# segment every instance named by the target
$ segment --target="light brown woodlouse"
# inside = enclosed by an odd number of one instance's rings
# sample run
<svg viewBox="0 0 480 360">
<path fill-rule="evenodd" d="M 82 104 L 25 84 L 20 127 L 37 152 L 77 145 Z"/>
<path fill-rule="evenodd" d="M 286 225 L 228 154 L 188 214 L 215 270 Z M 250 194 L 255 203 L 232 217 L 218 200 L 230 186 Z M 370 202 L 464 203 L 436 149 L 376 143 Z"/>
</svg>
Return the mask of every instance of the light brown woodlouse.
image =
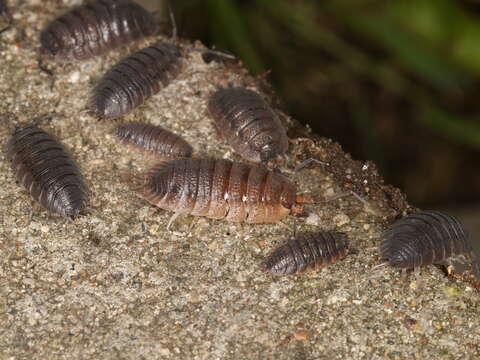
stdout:
<svg viewBox="0 0 480 360">
<path fill-rule="evenodd" d="M 185 140 L 178 135 L 161 127 L 138 122 L 131 122 L 117 126 L 115 133 L 118 139 L 127 145 L 144 152 L 153 157 L 163 159 L 174 159 L 191 157 L 193 152 L 192 146 Z"/>
<path fill-rule="evenodd" d="M 273 172 L 262 166 L 249 165 L 224 159 L 192 158 L 169 161 L 161 164 L 142 176 L 125 175 L 122 179 L 132 185 L 140 197 L 163 209 L 172 211 L 177 214 L 188 214 L 216 219 L 223 219 L 234 222 L 261 223 L 277 222 L 292 213 L 303 214 L 303 208 L 299 203 L 310 203 L 317 202 L 312 198 L 306 198 L 296 193 L 296 186 L 279 173 Z"/>
</svg>

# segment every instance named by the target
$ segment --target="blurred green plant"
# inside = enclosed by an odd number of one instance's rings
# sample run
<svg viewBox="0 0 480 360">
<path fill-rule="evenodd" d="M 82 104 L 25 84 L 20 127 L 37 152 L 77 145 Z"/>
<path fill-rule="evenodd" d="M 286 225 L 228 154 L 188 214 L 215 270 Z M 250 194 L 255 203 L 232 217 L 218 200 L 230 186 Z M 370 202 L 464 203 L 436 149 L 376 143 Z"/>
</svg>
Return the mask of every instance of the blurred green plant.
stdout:
<svg viewBox="0 0 480 360">
<path fill-rule="evenodd" d="M 357 157 L 371 158 L 383 167 L 387 174 L 392 162 L 402 158 L 389 155 L 393 148 L 392 139 L 410 136 L 412 129 L 435 132 L 452 144 L 462 144 L 474 151 L 480 150 L 480 125 L 476 95 L 480 87 L 480 48 L 477 44 L 480 38 L 480 4 L 469 0 L 399 0 L 395 1 L 375 0 L 243 0 L 176 0 L 172 3 L 186 33 L 204 31 L 204 41 L 237 54 L 254 73 L 272 70 L 272 82 L 295 116 L 308 123 L 319 133 L 340 138 L 341 142 L 358 137 L 363 144 Z M 408 148 L 410 141 L 399 139 L 397 146 Z M 342 138 L 341 133 L 353 133 Z M 400 126 L 398 122 L 406 122 L 405 127 Z"/>
</svg>

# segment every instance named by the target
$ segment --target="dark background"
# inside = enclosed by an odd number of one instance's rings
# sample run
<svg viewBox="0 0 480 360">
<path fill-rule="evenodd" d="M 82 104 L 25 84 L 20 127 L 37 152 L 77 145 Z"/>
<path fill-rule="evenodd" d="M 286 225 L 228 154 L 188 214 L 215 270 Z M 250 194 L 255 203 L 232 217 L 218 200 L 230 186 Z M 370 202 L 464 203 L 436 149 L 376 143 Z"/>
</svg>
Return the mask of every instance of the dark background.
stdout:
<svg viewBox="0 0 480 360">
<path fill-rule="evenodd" d="M 231 51 L 239 56 L 253 73 L 261 74 L 269 70 L 268 78 L 283 101 L 288 113 L 313 128 L 317 134 L 336 140 L 357 159 L 374 160 L 387 182 L 403 188 L 412 204 L 421 207 L 470 206 L 480 203 L 480 173 L 478 163 L 480 152 L 480 122 L 478 113 L 480 90 L 480 0 L 404 0 L 400 1 L 376 0 L 326 0 L 318 1 L 296 0 L 175 0 L 170 2 L 175 15 L 180 36 L 202 40 L 206 45 Z"/>
</svg>

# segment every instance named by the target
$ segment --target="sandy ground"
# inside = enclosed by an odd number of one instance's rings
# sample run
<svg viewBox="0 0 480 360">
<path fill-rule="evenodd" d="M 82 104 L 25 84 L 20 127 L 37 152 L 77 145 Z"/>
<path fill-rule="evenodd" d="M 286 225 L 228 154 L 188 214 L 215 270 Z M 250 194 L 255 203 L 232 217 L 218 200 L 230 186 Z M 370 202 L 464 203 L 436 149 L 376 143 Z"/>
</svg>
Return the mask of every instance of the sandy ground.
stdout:
<svg viewBox="0 0 480 360">
<path fill-rule="evenodd" d="M 14 14 L 14 21 L 26 30 L 26 41 L 19 41 L 19 32 L 15 28 L 0 35 L 0 143 L 3 148 L 15 126 L 27 123 L 39 115 L 55 113 L 54 119 L 41 126 L 61 139 L 81 166 L 93 194 L 87 215 L 70 222 L 33 204 L 26 190 L 17 185 L 4 153 L 0 154 L 0 359 L 140 359 L 171 358 L 204 359 L 480 359 L 480 293 L 465 282 L 446 277 L 441 269 L 432 265 L 421 270 L 419 280 L 388 267 L 377 267 L 379 236 L 389 222 L 408 208 L 401 192 L 383 184 L 373 164 L 354 161 L 329 139 L 316 138 L 287 116 L 282 116 L 292 140 L 284 170 L 302 193 L 328 197 L 352 188 L 368 202 L 364 204 L 352 197 L 308 207 L 310 217 L 295 219 L 292 215 L 279 224 L 254 225 L 236 224 L 188 216 L 178 219 L 170 232 L 164 229 L 172 213 L 157 210 L 133 194 L 117 177 L 121 170 L 141 171 L 150 166 L 141 155 L 129 151 L 111 136 L 115 123 L 96 119 L 82 112 L 90 91 L 103 72 L 134 48 L 118 50 L 102 58 L 74 64 L 56 64 L 52 59 L 45 63 L 55 73 L 54 81 L 37 67 L 36 55 L 26 44 L 37 44 L 40 29 L 73 1 L 29 1 Z M 198 52 L 185 54 L 186 68 L 177 80 L 125 118 L 161 125 L 187 138 L 200 155 L 240 159 L 218 138 L 205 109 L 208 96 L 219 86 L 238 85 L 261 91 L 260 84 L 240 67 L 215 63 L 206 64 Z M 333 230 L 347 232 L 351 242 L 350 255 L 343 261 L 303 276 L 275 278 L 262 273 L 258 266 L 270 249 L 292 236 L 294 225 L 299 230 Z M 331 164 L 294 173 L 291 169 L 309 155 Z"/>
</svg>

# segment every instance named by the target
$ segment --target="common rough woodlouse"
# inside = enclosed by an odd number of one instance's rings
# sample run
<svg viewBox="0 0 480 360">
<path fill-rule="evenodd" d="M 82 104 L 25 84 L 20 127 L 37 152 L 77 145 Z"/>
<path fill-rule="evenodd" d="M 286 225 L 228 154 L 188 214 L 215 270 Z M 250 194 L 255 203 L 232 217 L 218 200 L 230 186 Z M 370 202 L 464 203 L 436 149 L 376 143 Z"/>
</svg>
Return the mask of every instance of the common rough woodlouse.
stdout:
<svg viewBox="0 0 480 360">
<path fill-rule="evenodd" d="M 215 92 L 210 98 L 208 104 L 208 109 L 214 120 L 215 126 L 218 132 L 244 159 L 254 162 L 260 162 L 272 166 L 282 159 L 288 148 L 288 138 L 284 127 L 276 114 L 258 94 L 250 90 L 242 88 L 223 88 Z"/>
<path fill-rule="evenodd" d="M 261 266 L 264 271 L 276 275 L 300 274 L 335 262 L 346 256 L 347 252 L 348 241 L 346 235 L 342 233 L 332 232 L 309 232 L 300 234 L 294 239 L 289 241 L 273 250 L 269 256 L 264 261 Z"/>
<path fill-rule="evenodd" d="M 41 32 L 40 39 L 43 50 L 59 59 L 72 60 L 70 59 L 84 60 L 97 56 L 141 38 L 158 33 L 159 27 L 151 13 L 135 2 L 127 0 L 99 0 L 76 7 L 54 20 Z"/>
<path fill-rule="evenodd" d="M 296 194 L 296 187 L 282 175 L 271 171 L 261 166 L 249 165 L 224 159 L 191 158 L 165 162 L 154 168 L 142 176 L 124 175 L 123 180 L 131 185 L 140 197 L 163 209 L 175 212 L 173 219 L 179 214 L 188 214 L 236 222 L 259 223 L 277 222 L 291 213 L 303 213 L 303 207 L 299 204 L 316 202 L 316 199 L 304 197 Z"/>
<path fill-rule="evenodd" d="M 463 226 L 455 217 L 438 211 L 423 211 L 406 216 L 395 223 L 384 233 L 380 247 L 381 258 L 387 260 L 391 266 L 401 268 L 418 268 L 422 266 L 433 264 L 447 264 L 453 260 L 460 259 L 464 261 L 466 256 L 471 260 L 472 268 L 476 277 L 480 282 L 480 268 L 478 262 Z"/>
<path fill-rule="evenodd" d="M 118 126 L 115 130 L 116 136 L 125 144 L 131 146 L 140 151 L 144 151 L 150 155 L 164 159 L 188 158 L 192 156 L 193 150 L 192 146 L 185 140 L 176 134 L 161 127 L 138 122 L 131 122 Z"/>
<path fill-rule="evenodd" d="M 84 211 L 88 200 L 88 191 L 86 183 L 80 169 L 61 143 L 55 138 L 35 125 L 30 125 L 22 128 L 17 128 L 7 145 L 7 157 L 10 161 L 18 182 L 22 184 L 36 201 L 49 210 L 67 217 L 75 218 Z"/>
<path fill-rule="evenodd" d="M 178 47 L 172 44 L 158 42 L 124 58 L 105 74 L 93 91 L 88 107 L 89 111 L 94 115 L 100 118 L 111 119 L 118 118 L 130 112 L 150 97 L 168 85 L 181 71 L 183 62 L 181 57 L 182 55 Z"/>
</svg>

